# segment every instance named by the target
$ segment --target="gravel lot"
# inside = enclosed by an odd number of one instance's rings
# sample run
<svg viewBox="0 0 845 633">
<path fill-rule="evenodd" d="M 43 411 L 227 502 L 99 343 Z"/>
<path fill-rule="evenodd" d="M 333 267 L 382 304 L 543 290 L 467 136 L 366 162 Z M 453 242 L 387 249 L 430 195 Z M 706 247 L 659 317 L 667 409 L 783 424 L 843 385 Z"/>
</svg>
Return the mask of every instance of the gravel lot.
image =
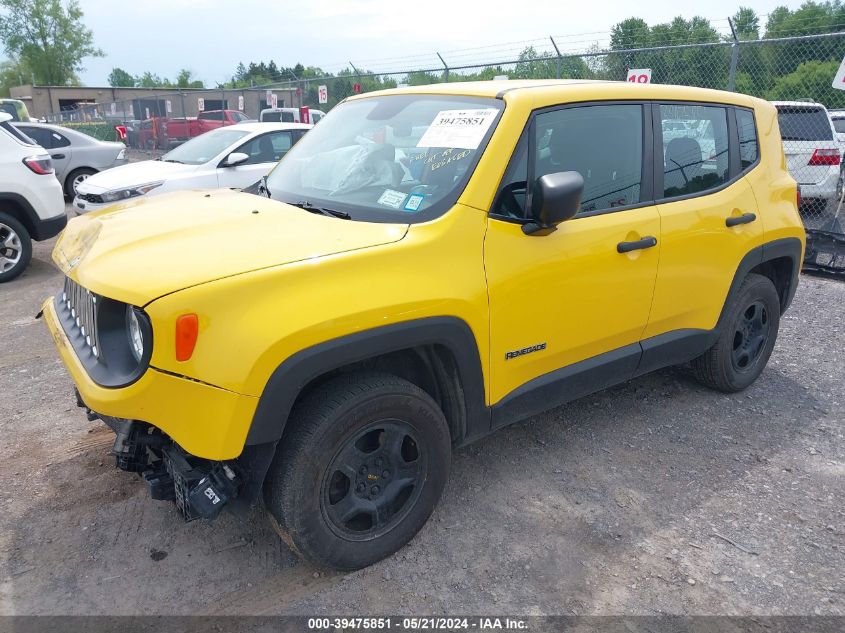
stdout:
<svg viewBox="0 0 845 633">
<path fill-rule="evenodd" d="M 245 523 L 226 514 L 214 524 L 184 523 L 170 503 L 152 501 L 137 477 L 115 470 L 109 452 L 113 434 L 75 408 L 70 382 L 44 325 L 34 319 L 41 301 L 58 289 L 62 280 L 49 258 L 52 242 L 36 245 L 32 265 L 19 280 L 0 287 L 0 525 L 0 614 L 370 614 L 409 613 L 610 614 L 845 615 L 845 388 L 845 283 L 803 276 L 793 307 L 782 321 L 779 341 L 764 376 L 745 393 L 727 397 L 698 386 L 683 368 L 662 371 L 503 430 L 455 455 L 451 480 L 433 518 L 409 546 L 381 564 L 350 574 L 325 573 L 299 562 L 277 538 L 259 511 Z"/>
</svg>

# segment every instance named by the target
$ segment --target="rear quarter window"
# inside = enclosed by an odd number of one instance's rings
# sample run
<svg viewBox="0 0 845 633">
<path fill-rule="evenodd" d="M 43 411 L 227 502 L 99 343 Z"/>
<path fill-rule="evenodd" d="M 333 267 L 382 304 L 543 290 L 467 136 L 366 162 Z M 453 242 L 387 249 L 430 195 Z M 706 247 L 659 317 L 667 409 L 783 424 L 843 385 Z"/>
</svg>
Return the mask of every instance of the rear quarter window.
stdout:
<svg viewBox="0 0 845 633">
<path fill-rule="evenodd" d="M 834 140 L 830 121 L 825 111 L 817 107 L 795 106 L 777 106 L 779 125 L 783 141 L 821 141 Z"/>
<path fill-rule="evenodd" d="M 758 142 L 754 116 L 751 111 L 741 109 L 737 109 L 736 111 L 741 169 L 744 170 L 752 166 L 757 160 L 759 156 Z"/>
</svg>

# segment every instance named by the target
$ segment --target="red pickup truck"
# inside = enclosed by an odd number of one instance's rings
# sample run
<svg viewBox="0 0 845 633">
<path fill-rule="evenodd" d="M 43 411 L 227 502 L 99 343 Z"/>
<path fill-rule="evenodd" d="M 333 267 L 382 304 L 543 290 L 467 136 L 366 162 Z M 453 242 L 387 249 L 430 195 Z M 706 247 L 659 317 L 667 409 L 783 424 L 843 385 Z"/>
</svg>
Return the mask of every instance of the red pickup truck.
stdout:
<svg viewBox="0 0 845 633">
<path fill-rule="evenodd" d="M 163 149 L 190 139 L 210 130 L 239 123 L 249 119 L 244 113 L 236 110 L 212 110 L 202 112 L 195 118 L 191 117 L 181 118 L 157 118 L 152 120 L 150 140 L 145 139 L 147 144 Z"/>
</svg>

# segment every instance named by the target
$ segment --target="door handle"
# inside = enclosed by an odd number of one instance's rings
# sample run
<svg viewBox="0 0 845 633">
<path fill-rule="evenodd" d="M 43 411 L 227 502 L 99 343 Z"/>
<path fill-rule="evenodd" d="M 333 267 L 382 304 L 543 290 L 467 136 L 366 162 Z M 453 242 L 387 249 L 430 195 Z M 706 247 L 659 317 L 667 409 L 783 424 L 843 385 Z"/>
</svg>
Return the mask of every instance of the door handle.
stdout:
<svg viewBox="0 0 845 633">
<path fill-rule="evenodd" d="M 636 241 L 621 242 L 617 244 L 617 252 L 621 254 L 631 252 L 637 250 L 642 250 L 651 248 L 657 245 L 657 239 L 652 236 L 648 236 Z"/>
<path fill-rule="evenodd" d="M 50 156 L 54 159 L 64 159 L 65 157 L 65 155 L 61 153 L 56 153 L 58 154 L 53 154 Z"/>
<path fill-rule="evenodd" d="M 726 227 L 733 227 L 738 225 L 747 224 L 752 222 L 756 220 L 757 216 L 753 213 L 745 213 L 739 216 L 731 216 L 726 219 L 725 222 Z"/>
</svg>

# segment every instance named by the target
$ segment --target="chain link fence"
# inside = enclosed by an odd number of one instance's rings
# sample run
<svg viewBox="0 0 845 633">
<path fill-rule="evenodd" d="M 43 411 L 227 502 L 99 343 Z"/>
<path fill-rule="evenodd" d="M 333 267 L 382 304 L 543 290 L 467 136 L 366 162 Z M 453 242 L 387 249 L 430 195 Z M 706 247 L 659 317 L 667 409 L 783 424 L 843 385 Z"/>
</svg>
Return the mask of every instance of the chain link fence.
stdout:
<svg viewBox="0 0 845 633">
<path fill-rule="evenodd" d="M 556 39 L 538 40 L 521 49 L 460 52 L 396 60 L 392 70 L 360 71 L 355 65 L 331 75 L 297 78 L 265 86 L 196 91 L 172 90 L 123 102 L 87 104 L 51 117 L 51 121 L 85 127 L 96 136 L 114 138 L 114 125 L 125 125 L 127 143 L 134 148 L 166 149 L 208 128 L 261 117 L 261 111 L 274 105 L 295 109 L 305 106 L 326 111 L 347 97 L 358 93 L 409 85 L 495 79 L 565 79 L 626 80 L 629 69 L 650 69 L 652 83 L 687 85 L 740 92 L 776 102 L 789 171 L 802 188 L 801 214 L 810 237 L 826 246 L 817 253 L 813 244 L 808 250 L 808 262 L 825 269 L 845 271 L 845 247 L 843 201 L 845 194 L 845 172 L 841 163 L 845 141 L 845 91 L 831 86 L 845 50 L 845 32 L 767 39 L 738 39 L 732 30 L 719 41 L 619 50 L 598 49 L 597 45 L 579 50 L 562 50 Z M 700 129 L 700 146 L 708 146 L 707 129 Z M 197 125 L 196 120 L 215 121 Z"/>
</svg>

